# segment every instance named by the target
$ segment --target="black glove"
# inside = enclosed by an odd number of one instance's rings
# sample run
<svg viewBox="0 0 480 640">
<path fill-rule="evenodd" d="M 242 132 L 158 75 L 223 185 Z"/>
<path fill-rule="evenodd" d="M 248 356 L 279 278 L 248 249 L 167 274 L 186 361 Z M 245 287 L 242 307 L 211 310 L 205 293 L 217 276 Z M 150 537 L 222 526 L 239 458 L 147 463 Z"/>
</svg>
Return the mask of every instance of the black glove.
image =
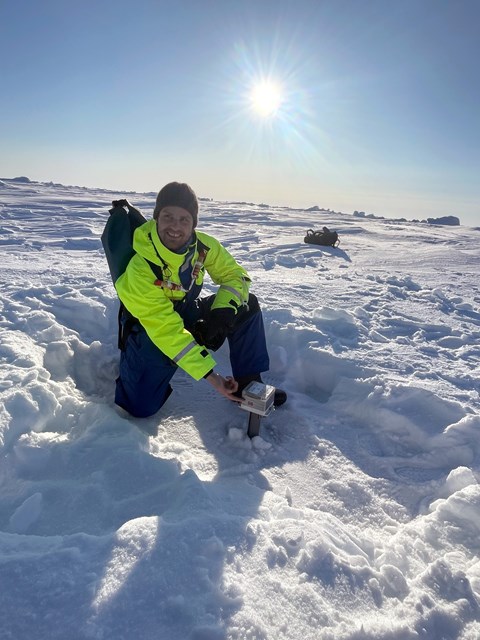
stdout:
<svg viewBox="0 0 480 640">
<path fill-rule="evenodd" d="M 233 327 L 235 320 L 235 310 L 231 308 L 220 308 L 211 310 L 206 320 L 198 320 L 192 332 L 197 342 L 214 351 L 220 348 L 229 333 Z"/>
</svg>

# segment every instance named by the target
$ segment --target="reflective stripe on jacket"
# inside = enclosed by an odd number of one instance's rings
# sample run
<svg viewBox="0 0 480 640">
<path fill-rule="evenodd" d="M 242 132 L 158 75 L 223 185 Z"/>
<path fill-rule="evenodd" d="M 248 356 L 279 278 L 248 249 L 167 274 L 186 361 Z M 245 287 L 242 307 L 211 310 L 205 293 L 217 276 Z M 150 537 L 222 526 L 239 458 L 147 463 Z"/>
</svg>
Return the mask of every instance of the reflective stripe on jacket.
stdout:
<svg viewBox="0 0 480 640">
<path fill-rule="evenodd" d="M 130 313 L 138 319 L 155 345 L 173 361 L 195 379 L 199 380 L 215 366 L 215 361 L 205 347 L 198 345 L 190 332 L 186 330 L 181 316 L 174 310 L 173 303 L 181 300 L 187 295 L 184 291 L 173 290 L 155 285 L 156 278 L 145 259 L 159 265 L 162 269 L 165 280 L 181 284 L 179 273 L 188 250 L 183 254 L 174 253 L 165 247 L 158 237 L 155 220 L 151 220 L 135 230 L 133 246 L 136 252 L 124 272 L 115 283 L 118 296 Z M 248 300 L 250 279 L 246 271 L 238 264 L 227 250 L 213 237 L 197 230 L 196 235 L 209 250 L 205 258 L 204 267 L 197 276 L 198 294 L 203 283 L 203 271 L 206 270 L 215 284 L 220 285 L 211 309 L 229 307 L 236 309 Z M 198 250 L 194 251 L 191 260 L 191 265 L 195 264 L 198 257 Z M 159 259 L 157 251 L 163 262 Z"/>
</svg>

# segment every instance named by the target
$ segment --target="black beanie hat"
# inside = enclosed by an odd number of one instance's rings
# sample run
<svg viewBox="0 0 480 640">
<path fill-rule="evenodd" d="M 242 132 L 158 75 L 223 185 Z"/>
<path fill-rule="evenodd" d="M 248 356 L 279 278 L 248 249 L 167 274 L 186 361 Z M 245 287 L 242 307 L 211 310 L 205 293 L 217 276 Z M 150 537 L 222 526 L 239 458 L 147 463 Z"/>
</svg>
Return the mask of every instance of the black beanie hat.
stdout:
<svg viewBox="0 0 480 640">
<path fill-rule="evenodd" d="M 156 203 L 153 214 L 153 218 L 157 221 L 160 211 L 167 206 L 175 206 L 180 207 L 188 211 L 192 217 L 194 229 L 197 225 L 198 219 L 198 201 L 194 192 L 187 183 L 171 182 L 164 186 L 159 192 L 156 199 Z"/>
</svg>

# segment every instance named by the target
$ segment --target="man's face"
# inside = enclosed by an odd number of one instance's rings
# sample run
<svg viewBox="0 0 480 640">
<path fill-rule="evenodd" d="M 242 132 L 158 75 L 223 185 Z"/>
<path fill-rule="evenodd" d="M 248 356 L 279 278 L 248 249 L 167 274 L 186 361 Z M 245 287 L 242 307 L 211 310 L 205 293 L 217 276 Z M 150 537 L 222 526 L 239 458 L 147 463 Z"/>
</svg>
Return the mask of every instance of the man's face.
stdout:
<svg viewBox="0 0 480 640">
<path fill-rule="evenodd" d="M 185 209 L 177 206 L 167 206 L 160 211 L 157 221 L 157 231 L 160 239 L 167 248 L 174 251 L 186 244 L 192 235 L 193 229 L 193 219 L 189 212 Z"/>
</svg>

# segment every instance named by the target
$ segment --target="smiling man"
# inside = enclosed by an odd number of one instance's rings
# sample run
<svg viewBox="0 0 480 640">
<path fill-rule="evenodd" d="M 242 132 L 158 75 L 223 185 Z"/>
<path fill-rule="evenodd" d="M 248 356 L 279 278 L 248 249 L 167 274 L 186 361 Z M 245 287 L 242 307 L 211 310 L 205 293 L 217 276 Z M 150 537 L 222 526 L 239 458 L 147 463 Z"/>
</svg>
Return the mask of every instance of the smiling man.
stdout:
<svg viewBox="0 0 480 640">
<path fill-rule="evenodd" d="M 125 271 L 114 284 L 125 309 L 122 320 L 125 328 L 123 337 L 119 376 L 116 382 L 115 402 L 135 417 L 147 417 L 158 411 L 171 393 L 170 380 L 179 366 L 196 380 L 206 379 L 220 394 L 233 401 L 237 401 L 246 385 L 253 380 L 261 381 L 261 373 L 269 369 L 269 359 L 266 345 L 262 314 L 256 297 L 249 292 L 250 277 L 218 240 L 196 229 L 198 218 L 198 201 L 192 189 L 185 183 L 172 182 L 163 187 L 157 197 L 152 219 L 135 230 L 133 247 L 136 252 Z M 224 377 L 215 371 L 216 362 L 210 352 L 218 349 L 226 339 L 229 343 L 232 376 Z M 219 287 L 216 294 L 200 298 L 205 270 Z M 275 405 L 284 404 L 286 393 L 278 389 L 275 394 Z M 160 277 L 155 277 L 151 264 Z"/>
</svg>

